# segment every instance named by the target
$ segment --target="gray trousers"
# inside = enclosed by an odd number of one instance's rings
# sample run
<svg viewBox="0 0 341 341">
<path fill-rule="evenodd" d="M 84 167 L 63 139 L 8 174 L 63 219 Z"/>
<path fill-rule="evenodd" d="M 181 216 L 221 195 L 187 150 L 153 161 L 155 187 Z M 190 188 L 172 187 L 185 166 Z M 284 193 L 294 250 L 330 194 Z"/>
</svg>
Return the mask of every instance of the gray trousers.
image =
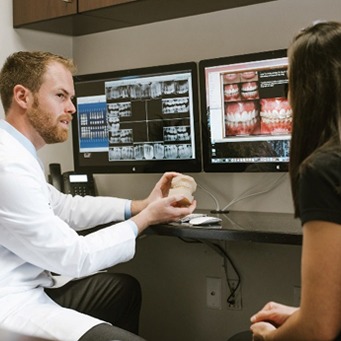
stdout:
<svg viewBox="0 0 341 341">
<path fill-rule="evenodd" d="M 79 280 L 70 282 L 61 288 L 51 289 L 45 289 L 45 291 L 55 302 L 64 307 L 69 308 L 105 321 L 111 323 L 111 325 L 103 323 L 92 328 L 81 337 L 79 341 L 110 341 L 114 340 L 125 341 L 144 341 L 138 336 L 139 320 L 139 316 L 141 305 L 141 289 L 137 280 L 133 277 L 129 275 L 104 272 Z"/>
</svg>

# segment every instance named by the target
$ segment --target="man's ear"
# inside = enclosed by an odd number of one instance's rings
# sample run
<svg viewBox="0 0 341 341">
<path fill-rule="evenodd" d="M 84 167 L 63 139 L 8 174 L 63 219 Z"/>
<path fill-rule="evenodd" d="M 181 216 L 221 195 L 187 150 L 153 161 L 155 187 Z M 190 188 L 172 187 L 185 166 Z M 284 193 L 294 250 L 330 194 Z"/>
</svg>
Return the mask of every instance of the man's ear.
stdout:
<svg viewBox="0 0 341 341">
<path fill-rule="evenodd" d="M 21 108 L 26 109 L 30 106 L 33 100 L 33 97 L 31 91 L 25 87 L 19 84 L 17 86 L 16 84 L 13 90 L 13 101 L 15 101 Z"/>
</svg>

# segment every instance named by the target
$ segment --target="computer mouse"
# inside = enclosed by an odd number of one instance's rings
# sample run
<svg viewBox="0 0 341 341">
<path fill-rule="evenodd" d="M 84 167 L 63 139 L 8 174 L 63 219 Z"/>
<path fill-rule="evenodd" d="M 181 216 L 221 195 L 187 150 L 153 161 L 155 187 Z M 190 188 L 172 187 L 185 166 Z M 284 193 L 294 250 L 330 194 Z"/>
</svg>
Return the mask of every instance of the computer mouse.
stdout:
<svg viewBox="0 0 341 341">
<path fill-rule="evenodd" d="M 208 225 L 217 224 L 221 222 L 223 220 L 217 217 L 207 216 L 203 216 L 201 217 L 197 217 L 190 220 L 189 223 L 192 225 Z"/>
<path fill-rule="evenodd" d="M 190 221 L 191 220 L 195 218 L 207 216 L 207 214 L 199 213 L 192 213 L 184 217 L 177 221 L 180 223 L 189 223 Z"/>
</svg>

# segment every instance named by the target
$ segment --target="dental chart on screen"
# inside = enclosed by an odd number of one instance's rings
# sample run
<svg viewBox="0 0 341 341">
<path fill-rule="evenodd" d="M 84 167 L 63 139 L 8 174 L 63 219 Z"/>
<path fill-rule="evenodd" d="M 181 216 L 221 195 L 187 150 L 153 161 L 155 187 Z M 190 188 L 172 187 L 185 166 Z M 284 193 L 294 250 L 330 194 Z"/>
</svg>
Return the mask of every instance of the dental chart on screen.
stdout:
<svg viewBox="0 0 341 341">
<path fill-rule="evenodd" d="M 77 125 L 75 147 L 77 166 L 91 168 L 92 171 L 109 172 L 155 172 L 173 169 L 180 171 L 198 171 L 200 167 L 199 139 L 198 125 L 199 117 L 197 99 L 197 72 L 195 62 L 150 68 L 122 71 L 109 74 L 81 76 L 75 81 L 77 110 Z"/>
<path fill-rule="evenodd" d="M 284 50 L 253 54 L 200 61 L 201 82 L 202 116 L 204 135 L 203 141 L 204 151 L 204 167 L 206 171 L 286 171 L 288 167 L 292 118 L 292 111 L 287 98 L 288 81 L 287 76 L 287 58 Z"/>
</svg>

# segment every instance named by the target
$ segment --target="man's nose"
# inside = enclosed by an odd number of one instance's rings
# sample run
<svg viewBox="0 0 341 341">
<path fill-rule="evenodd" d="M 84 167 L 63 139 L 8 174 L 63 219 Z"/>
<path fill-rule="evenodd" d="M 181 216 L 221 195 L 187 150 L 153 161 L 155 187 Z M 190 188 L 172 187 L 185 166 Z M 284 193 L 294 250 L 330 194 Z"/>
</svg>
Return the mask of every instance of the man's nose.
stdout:
<svg viewBox="0 0 341 341">
<path fill-rule="evenodd" d="M 67 108 L 67 112 L 73 114 L 76 112 L 76 108 L 72 100 L 70 98 L 69 103 Z"/>
</svg>

